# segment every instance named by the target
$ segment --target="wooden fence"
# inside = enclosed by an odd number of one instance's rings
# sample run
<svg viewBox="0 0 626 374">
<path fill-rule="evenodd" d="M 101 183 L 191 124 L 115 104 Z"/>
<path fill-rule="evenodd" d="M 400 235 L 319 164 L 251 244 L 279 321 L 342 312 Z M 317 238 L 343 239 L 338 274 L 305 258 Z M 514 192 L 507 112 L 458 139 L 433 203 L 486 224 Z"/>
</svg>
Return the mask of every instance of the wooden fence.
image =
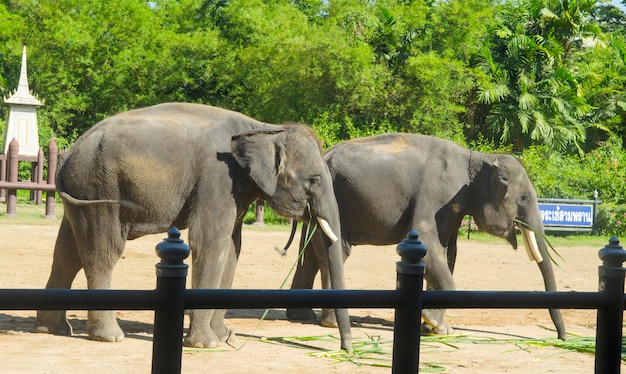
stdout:
<svg viewBox="0 0 626 374">
<path fill-rule="evenodd" d="M 24 157 L 19 155 L 19 144 L 15 138 L 10 142 L 7 155 L 0 155 L 0 201 L 6 201 L 7 209 L 7 216 L 16 216 L 17 190 L 29 190 L 33 193 L 31 195 L 35 200 L 36 204 L 41 204 L 42 200 L 42 191 L 46 191 L 46 199 L 45 218 L 51 218 L 55 217 L 54 211 L 55 195 L 56 188 L 55 179 L 57 164 L 59 155 L 59 151 L 55 141 L 51 141 L 48 148 L 48 156 L 47 181 L 43 180 L 45 161 L 43 149 L 40 149 L 37 157 Z M 19 181 L 18 178 L 19 161 L 25 161 L 32 162 L 31 175 L 31 181 Z"/>
</svg>

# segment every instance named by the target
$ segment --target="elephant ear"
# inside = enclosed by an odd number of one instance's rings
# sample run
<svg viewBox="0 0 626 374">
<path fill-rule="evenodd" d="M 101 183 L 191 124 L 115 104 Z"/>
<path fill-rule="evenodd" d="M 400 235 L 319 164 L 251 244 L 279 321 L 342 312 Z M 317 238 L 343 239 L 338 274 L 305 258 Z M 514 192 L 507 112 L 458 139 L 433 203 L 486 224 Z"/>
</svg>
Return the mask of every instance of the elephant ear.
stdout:
<svg viewBox="0 0 626 374">
<path fill-rule="evenodd" d="M 286 155 L 283 144 L 285 143 L 286 135 L 285 130 L 257 130 L 238 134 L 233 136 L 231 142 L 231 150 L 234 157 L 240 166 L 247 171 L 252 180 L 262 189 L 265 194 L 271 196 L 275 193 L 277 184 L 277 177 L 281 170 Z"/>
<path fill-rule="evenodd" d="M 508 190 L 508 176 L 506 172 L 499 164 L 497 158 L 490 166 L 491 169 L 490 178 L 494 201 L 495 206 L 499 205 L 502 201 Z"/>
</svg>

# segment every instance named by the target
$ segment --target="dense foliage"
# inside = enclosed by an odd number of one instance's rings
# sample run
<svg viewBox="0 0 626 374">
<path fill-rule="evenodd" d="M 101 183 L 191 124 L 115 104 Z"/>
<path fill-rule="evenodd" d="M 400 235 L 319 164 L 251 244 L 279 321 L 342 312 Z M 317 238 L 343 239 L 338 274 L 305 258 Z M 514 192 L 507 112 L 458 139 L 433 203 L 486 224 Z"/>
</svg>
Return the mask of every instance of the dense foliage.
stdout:
<svg viewBox="0 0 626 374">
<path fill-rule="evenodd" d="M 30 87 L 46 104 L 39 110 L 41 143 L 45 147 L 53 137 L 63 149 L 98 121 L 117 112 L 167 101 L 199 102 L 229 108 L 268 122 L 298 121 L 311 124 L 327 146 L 345 139 L 393 131 L 424 133 L 450 139 L 481 149 L 506 149 L 522 156 L 542 196 L 585 197 L 597 188 L 604 203 L 619 210 L 626 202 L 623 147 L 626 140 L 626 15 L 617 7 L 593 0 L 329 0 L 113 0 L 105 2 L 74 0 L 0 0 L 0 95 L 7 96 L 17 86 L 23 45 L 27 45 Z M 7 106 L 0 106 L 0 132 L 7 116 Z"/>
<path fill-rule="evenodd" d="M 626 153 L 622 149 L 620 142 L 613 138 L 607 141 L 604 145 L 587 153 L 582 156 L 562 155 L 551 152 L 546 146 L 532 147 L 524 152 L 521 158 L 533 181 L 538 195 L 544 197 L 593 200 L 596 190 L 601 201 L 594 224 L 598 233 L 624 236 L 626 231 Z"/>
</svg>

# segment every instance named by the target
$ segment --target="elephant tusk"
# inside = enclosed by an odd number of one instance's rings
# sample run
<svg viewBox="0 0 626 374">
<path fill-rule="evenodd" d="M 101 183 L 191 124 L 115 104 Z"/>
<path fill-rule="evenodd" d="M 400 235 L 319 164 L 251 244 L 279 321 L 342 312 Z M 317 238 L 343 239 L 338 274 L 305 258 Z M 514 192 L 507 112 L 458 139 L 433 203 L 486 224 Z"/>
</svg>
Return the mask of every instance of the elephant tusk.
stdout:
<svg viewBox="0 0 626 374">
<path fill-rule="evenodd" d="M 520 229 L 526 250 L 530 260 L 535 261 L 540 264 L 543 260 L 542 256 L 539 251 L 537 242 L 536 237 L 534 232 L 524 227 L 520 227 Z"/>
<path fill-rule="evenodd" d="M 331 241 L 333 243 L 337 242 L 338 238 L 334 233 L 331 228 L 329 224 L 325 219 L 319 217 L 317 218 L 319 223 L 319 224 L 323 231 L 326 235 Z"/>
</svg>

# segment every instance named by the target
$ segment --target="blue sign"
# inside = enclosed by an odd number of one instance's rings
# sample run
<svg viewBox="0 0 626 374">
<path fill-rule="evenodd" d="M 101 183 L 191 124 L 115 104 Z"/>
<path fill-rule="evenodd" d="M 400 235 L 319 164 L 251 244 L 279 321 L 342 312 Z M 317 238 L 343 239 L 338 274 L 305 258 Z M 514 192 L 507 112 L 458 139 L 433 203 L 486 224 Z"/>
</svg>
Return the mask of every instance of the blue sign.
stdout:
<svg viewBox="0 0 626 374">
<path fill-rule="evenodd" d="M 593 206 L 589 205 L 561 204 L 550 204 L 540 203 L 539 208 L 544 225 L 549 226 L 561 226 L 584 227 L 593 227 Z"/>
</svg>

